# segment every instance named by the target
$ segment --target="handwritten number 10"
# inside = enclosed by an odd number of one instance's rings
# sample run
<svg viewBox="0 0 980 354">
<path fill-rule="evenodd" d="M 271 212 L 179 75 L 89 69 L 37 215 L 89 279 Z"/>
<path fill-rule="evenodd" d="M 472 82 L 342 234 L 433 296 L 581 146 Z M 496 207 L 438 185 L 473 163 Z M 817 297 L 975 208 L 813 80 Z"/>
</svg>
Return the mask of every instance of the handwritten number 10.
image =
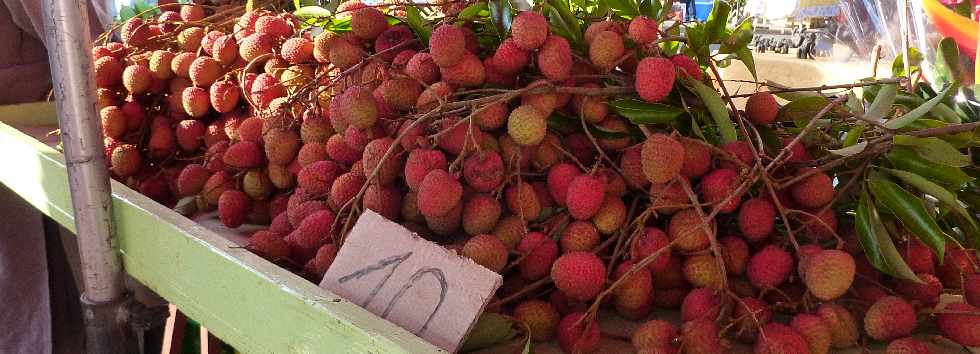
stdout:
<svg viewBox="0 0 980 354">
<path fill-rule="evenodd" d="M 448 290 L 448 284 L 444 273 L 441 269 L 430 267 L 422 267 L 417 270 L 401 287 L 395 295 L 391 298 L 381 314 L 381 318 L 387 318 L 395 306 L 406 292 L 411 288 L 422 278 L 428 274 L 440 283 L 440 296 L 436 306 L 426 319 L 422 327 L 412 333 L 419 336 L 426 331 L 431 321 L 445 301 Z M 350 280 L 359 279 L 382 269 L 388 269 L 387 273 L 362 302 L 359 306 L 367 308 L 400 265 L 411 256 L 413 251 L 385 258 L 373 264 L 338 279 L 338 283 L 342 284 Z"/>
</svg>

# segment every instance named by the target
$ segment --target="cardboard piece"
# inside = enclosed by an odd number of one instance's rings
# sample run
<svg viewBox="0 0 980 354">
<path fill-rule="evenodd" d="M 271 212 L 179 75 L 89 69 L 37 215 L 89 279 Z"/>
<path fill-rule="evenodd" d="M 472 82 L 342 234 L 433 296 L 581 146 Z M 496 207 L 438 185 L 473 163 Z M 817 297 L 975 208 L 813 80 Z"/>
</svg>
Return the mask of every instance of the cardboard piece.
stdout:
<svg viewBox="0 0 980 354">
<path fill-rule="evenodd" d="M 453 353 L 458 349 L 495 291 L 502 283 L 502 276 L 454 252 L 424 239 L 401 226 L 369 210 L 365 210 L 359 218 L 323 279 L 320 286 L 400 326 L 437 346 Z"/>
</svg>

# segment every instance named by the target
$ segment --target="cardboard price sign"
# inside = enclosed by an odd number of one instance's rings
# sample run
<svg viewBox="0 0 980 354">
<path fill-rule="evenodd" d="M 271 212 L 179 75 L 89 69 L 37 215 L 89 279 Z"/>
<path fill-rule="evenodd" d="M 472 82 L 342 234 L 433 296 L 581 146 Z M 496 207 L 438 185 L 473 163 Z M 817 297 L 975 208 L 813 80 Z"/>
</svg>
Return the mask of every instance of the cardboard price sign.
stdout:
<svg viewBox="0 0 980 354">
<path fill-rule="evenodd" d="M 478 318 L 492 295 L 502 282 L 502 276 L 452 251 L 421 238 L 410 231 L 370 210 L 365 210 L 359 218 L 323 279 L 320 286 L 400 326 L 439 347 L 455 353 Z"/>
</svg>

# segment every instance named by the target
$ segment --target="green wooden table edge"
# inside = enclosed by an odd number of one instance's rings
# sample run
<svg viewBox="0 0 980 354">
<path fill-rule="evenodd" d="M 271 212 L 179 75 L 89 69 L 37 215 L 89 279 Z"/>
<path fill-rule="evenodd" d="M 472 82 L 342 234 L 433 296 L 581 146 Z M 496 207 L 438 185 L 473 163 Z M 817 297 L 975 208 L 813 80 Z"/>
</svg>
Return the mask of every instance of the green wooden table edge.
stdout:
<svg viewBox="0 0 980 354">
<path fill-rule="evenodd" d="M 123 184 L 113 181 L 113 213 L 119 250 L 127 273 L 175 304 L 190 317 L 203 324 L 217 336 L 244 353 L 417 353 L 440 352 L 438 348 L 404 330 L 333 294 L 252 254 L 217 234 L 131 190 Z M 0 107 L 0 162 L 7 168 L 0 169 L 0 181 L 39 210 L 70 230 L 74 230 L 64 157 L 60 152 L 9 125 L 53 124 L 56 120 L 52 105 L 46 103 Z"/>
</svg>

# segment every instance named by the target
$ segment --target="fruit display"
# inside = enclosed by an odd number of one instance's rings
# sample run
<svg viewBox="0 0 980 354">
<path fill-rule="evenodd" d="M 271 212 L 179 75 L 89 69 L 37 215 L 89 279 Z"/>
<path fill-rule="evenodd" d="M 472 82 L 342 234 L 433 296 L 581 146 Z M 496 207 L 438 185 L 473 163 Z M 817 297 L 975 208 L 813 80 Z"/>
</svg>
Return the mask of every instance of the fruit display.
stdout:
<svg viewBox="0 0 980 354">
<path fill-rule="evenodd" d="M 928 352 L 926 332 L 964 346 L 980 346 L 980 271 L 975 250 L 980 244 L 976 111 L 970 89 L 958 81 L 928 83 L 902 76 L 828 87 L 794 88 L 753 80 L 751 93 L 736 93 L 718 72 L 721 65 L 744 65 L 754 73 L 751 20 L 728 21 L 730 6 L 720 0 L 706 23 L 677 23 L 657 0 L 573 4 L 550 0 L 518 12 L 506 1 L 366 4 L 353 0 L 331 11 L 312 5 L 293 10 L 289 4 L 164 4 L 119 23 L 92 51 L 106 156 L 112 176 L 156 201 L 194 215 L 215 212 L 224 226 L 262 225 L 247 241 L 249 250 L 318 284 L 362 211 L 371 210 L 504 276 L 484 316 L 501 316 L 514 324 L 494 345 L 548 342 L 570 353 L 597 352 L 608 332 L 596 318 L 609 312 L 637 323 L 626 340 L 640 353 L 716 353 L 742 348 L 760 353 L 824 353 L 880 341 L 889 353 Z M 680 321 L 658 315 L 665 311 L 678 312 Z"/>
</svg>

